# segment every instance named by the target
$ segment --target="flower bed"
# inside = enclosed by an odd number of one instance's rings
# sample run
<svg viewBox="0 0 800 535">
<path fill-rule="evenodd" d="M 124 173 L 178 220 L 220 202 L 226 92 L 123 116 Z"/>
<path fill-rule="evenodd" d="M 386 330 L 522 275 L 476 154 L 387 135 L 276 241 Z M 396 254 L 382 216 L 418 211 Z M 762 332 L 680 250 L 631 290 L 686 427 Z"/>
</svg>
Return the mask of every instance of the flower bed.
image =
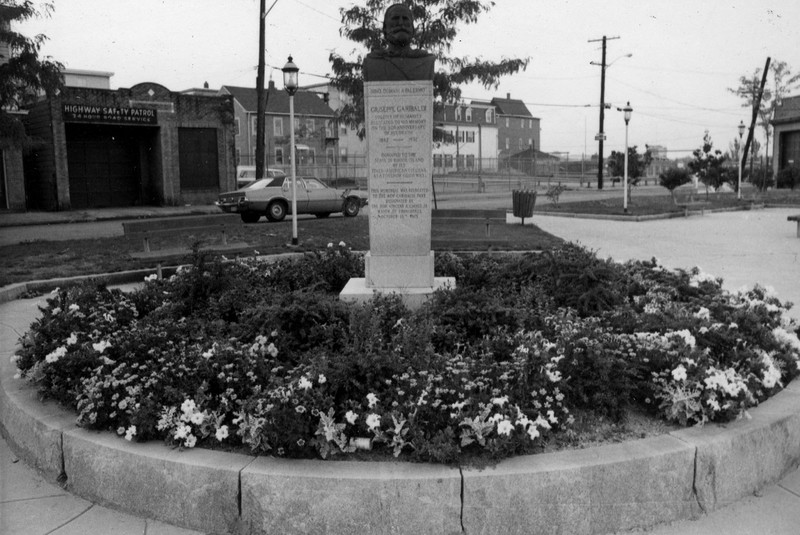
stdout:
<svg viewBox="0 0 800 535">
<path fill-rule="evenodd" d="M 411 313 L 395 296 L 378 297 L 363 306 L 341 303 L 337 294 L 351 277 L 363 276 L 363 260 L 341 244 L 297 261 L 207 263 L 199 256 L 194 266 L 164 281 L 148 280 L 142 290 L 127 294 L 90 283 L 54 292 L 14 356 L 21 375 L 38 384 L 43 394 L 76 409 L 80 426 L 112 430 L 129 440 L 162 439 L 181 448 L 203 444 L 247 448 L 258 453 L 294 457 L 326 457 L 372 447 L 420 461 L 455 462 L 473 453 L 498 458 L 539 451 L 548 440 L 569 433 L 574 411 L 586 409 L 616 419 L 633 406 L 685 425 L 734 419 L 778 391 L 800 372 L 798 325 L 783 314 L 788 307 L 762 287 L 733 294 L 721 290 L 720 281 L 697 271 L 667 271 L 652 261 L 616 265 L 572 244 L 543 254 L 506 256 L 437 254 L 436 275 L 456 277 L 458 288 L 435 293 L 425 306 Z"/>
</svg>

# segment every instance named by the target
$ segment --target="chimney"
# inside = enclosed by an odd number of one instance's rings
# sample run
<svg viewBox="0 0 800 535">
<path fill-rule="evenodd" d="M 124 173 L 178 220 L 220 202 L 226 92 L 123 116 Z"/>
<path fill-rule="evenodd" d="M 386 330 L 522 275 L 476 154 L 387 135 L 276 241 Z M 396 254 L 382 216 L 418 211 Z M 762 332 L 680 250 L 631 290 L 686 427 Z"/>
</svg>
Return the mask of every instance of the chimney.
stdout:
<svg viewBox="0 0 800 535">
<path fill-rule="evenodd" d="M 507 100 L 511 100 L 510 93 L 507 93 Z"/>
<path fill-rule="evenodd" d="M 270 79 L 268 82 L 268 90 L 270 90 L 275 89 L 275 85 L 274 80 Z"/>
</svg>

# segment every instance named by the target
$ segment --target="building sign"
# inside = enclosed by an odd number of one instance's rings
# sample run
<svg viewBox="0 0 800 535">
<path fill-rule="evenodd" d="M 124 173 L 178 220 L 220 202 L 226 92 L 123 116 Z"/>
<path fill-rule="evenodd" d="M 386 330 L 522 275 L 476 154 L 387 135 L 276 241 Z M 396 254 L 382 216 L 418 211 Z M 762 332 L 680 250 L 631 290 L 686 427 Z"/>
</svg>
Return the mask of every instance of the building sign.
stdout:
<svg viewBox="0 0 800 535">
<path fill-rule="evenodd" d="M 153 109 L 141 108 L 124 108 L 100 106 L 81 104 L 63 104 L 62 114 L 64 122 L 82 122 L 124 124 L 157 125 L 157 111 Z"/>
</svg>

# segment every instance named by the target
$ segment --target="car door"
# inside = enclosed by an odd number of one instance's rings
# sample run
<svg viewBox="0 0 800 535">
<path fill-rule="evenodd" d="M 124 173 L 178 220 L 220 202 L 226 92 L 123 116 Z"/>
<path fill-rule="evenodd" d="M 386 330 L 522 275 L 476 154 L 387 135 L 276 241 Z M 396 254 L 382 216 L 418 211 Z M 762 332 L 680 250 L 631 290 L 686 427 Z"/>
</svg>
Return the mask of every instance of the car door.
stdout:
<svg viewBox="0 0 800 535">
<path fill-rule="evenodd" d="M 309 212 L 316 213 L 328 213 L 341 211 L 342 205 L 342 200 L 338 191 L 328 187 L 316 178 L 309 177 L 305 179 L 308 194 L 309 204 Z"/>
<path fill-rule="evenodd" d="M 297 182 L 296 193 L 297 197 L 296 201 L 297 211 L 298 214 L 309 213 L 308 204 L 309 206 L 309 198 L 306 186 L 305 180 L 298 177 Z M 282 188 L 284 195 L 288 202 L 288 209 L 287 213 L 292 214 L 292 197 L 293 193 L 292 188 L 292 181 L 291 177 L 285 177 Z"/>
</svg>

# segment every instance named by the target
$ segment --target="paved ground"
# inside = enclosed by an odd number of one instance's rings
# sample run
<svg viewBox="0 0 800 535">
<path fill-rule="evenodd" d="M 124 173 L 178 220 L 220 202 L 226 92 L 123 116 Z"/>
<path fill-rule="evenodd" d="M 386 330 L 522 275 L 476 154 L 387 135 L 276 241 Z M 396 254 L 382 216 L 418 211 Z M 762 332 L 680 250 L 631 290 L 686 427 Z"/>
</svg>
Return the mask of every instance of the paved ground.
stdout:
<svg viewBox="0 0 800 535">
<path fill-rule="evenodd" d="M 637 223 L 536 216 L 535 223 L 551 233 L 583 244 L 617 260 L 657 257 L 667 267 L 701 267 L 704 271 L 724 277 L 726 286 L 733 289 L 758 282 L 774 287 L 781 297 L 800 304 L 800 239 L 796 238 L 794 225 L 786 221 L 786 215 L 798 210 L 770 210 L 716 214 L 686 218 Z M 49 483 L 14 457 L 4 440 L 0 439 L 0 535 L 89 534 L 190 534 L 194 532 L 114 511 L 77 498 Z M 778 483 L 753 496 L 694 521 L 683 521 L 636 533 L 658 535 L 796 535 L 800 533 L 800 470 L 796 469 Z M 0 358 L 8 359 L 17 338 L 31 320 L 36 306 L 24 300 L 0 305 Z M 0 214 L 0 227 L 3 235 L 18 234 L 23 227 L 9 228 L 8 214 Z M 492 201 L 498 205 L 509 201 L 506 194 Z M 77 228 L 90 233 L 89 226 Z M 506 206 L 487 206 L 483 208 L 501 208 Z M 29 216 L 29 225 L 36 221 Z"/>
</svg>

